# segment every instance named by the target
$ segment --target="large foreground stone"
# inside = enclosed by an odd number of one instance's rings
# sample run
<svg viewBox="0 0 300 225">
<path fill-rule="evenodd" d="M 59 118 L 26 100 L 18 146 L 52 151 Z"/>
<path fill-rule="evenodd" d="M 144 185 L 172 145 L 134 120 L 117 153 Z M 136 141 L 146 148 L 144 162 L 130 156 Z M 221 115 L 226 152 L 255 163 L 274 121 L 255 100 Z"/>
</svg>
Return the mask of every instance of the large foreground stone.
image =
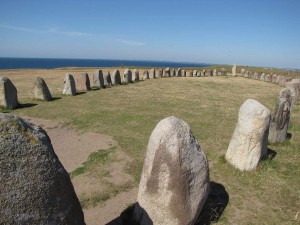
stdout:
<svg viewBox="0 0 300 225">
<path fill-rule="evenodd" d="M 254 170 L 258 164 L 260 159 L 267 153 L 268 135 L 269 126 L 270 120 L 270 110 L 257 101 L 252 99 L 249 99 L 244 102 L 239 111 L 238 122 L 236 126 L 226 154 L 226 160 L 230 163 L 235 167 L 242 171 L 247 170 L 247 171 Z"/>
<path fill-rule="evenodd" d="M 52 100 L 52 96 L 45 81 L 40 77 L 38 77 L 35 79 L 34 86 L 34 95 L 36 99 L 38 99 L 46 101 L 50 101 Z"/>
<path fill-rule="evenodd" d="M 60 162 L 54 151 L 49 138 L 43 129 L 27 122 L 16 116 L 1 113 L 0 116 L 0 205 L 0 224 L 70 224 L 79 225 L 84 224 L 84 216 L 79 202 L 68 174 Z"/>
<path fill-rule="evenodd" d="M 76 88 L 75 81 L 72 75 L 70 74 L 66 74 L 64 81 L 64 85 L 63 94 L 68 95 L 76 95 Z"/>
<path fill-rule="evenodd" d="M 147 225 L 151 224 L 160 225 L 190 225 L 194 224 L 206 200 L 209 193 L 209 171 L 207 159 L 192 133 L 188 124 L 181 120 L 175 117 L 169 117 L 159 122 L 153 131 L 150 137 L 139 188 L 138 198 L 138 202 L 135 207 L 134 214 L 135 219 L 142 225 Z"/>
<path fill-rule="evenodd" d="M 18 107 L 19 103 L 18 104 L 17 90 L 9 78 L 5 77 L 0 77 L 0 106 L 1 106 L 8 109 L 14 109 Z"/>
<path fill-rule="evenodd" d="M 272 116 L 269 131 L 269 135 L 268 139 L 270 143 L 281 143 L 285 141 L 287 136 L 287 132 L 289 125 L 290 117 L 290 113 L 292 101 L 291 91 L 287 88 L 283 88 L 280 93 L 278 101 L 277 101 L 274 114 Z"/>
</svg>

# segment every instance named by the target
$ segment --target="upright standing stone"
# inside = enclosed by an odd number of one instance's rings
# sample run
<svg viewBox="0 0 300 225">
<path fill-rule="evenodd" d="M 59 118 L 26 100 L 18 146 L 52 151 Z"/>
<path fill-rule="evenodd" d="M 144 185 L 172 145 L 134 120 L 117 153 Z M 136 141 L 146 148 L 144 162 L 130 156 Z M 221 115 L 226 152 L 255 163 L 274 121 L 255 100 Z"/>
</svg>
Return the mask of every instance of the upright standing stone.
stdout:
<svg viewBox="0 0 300 225">
<path fill-rule="evenodd" d="M 157 225 L 189 225 L 194 224 L 208 196 L 210 183 L 208 163 L 206 157 L 191 131 L 189 125 L 183 121 L 173 116 L 162 120 L 157 125 L 153 131 L 149 140 L 148 146 L 139 188 L 137 203 L 134 210 L 134 218 L 142 225 L 154 224 Z"/>
<path fill-rule="evenodd" d="M 34 83 L 34 95 L 36 99 L 47 101 L 51 101 L 52 100 L 52 96 L 45 81 L 40 77 L 37 77 Z"/>
<path fill-rule="evenodd" d="M 122 84 L 120 73 L 118 69 L 115 69 L 113 72 L 113 76 L 111 77 L 112 81 L 112 84 L 115 85 Z"/>
<path fill-rule="evenodd" d="M 204 75 L 207 76 L 213 76 L 213 71 L 211 70 L 205 70 L 204 74 L 205 73 Z"/>
<path fill-rule="evenodd" d="M 276 83 L 277 76 L 278 75 L 274 74 L 272 76 L 272 83 Z"/>
<path fill-rule="evenodd" d="M 181 68 L 178 68 L 177 72 L 177 76 L 180 77 L 182 76 L 182 72 Z"/>
<path fill-rule="evenodd" d="M 283 88 L 280 93 L 278 101 L 277 101 L 274 114 L 272 116 L 269 130 L 269 134 L 268 139 L 270 143 L 281 143 L 285 141 L 287 136 L 287 131 L 289 126 L 290 116 L 290 111 L 292 102 L 291 91 L 287 88 Z"/>
<path fill-rule="evenodd" d="M 63 94 L 68 95 L 76 95 L 76 88 L 75 81 L 72 75 L 70 74 L 66 74 L 64 81 L 64 85 Z"/>
<path fill-rule="evenodd" d="M 286 82 L 285 84 L 286 88 L 287 88 L 291 91 L 292 101 L 292 106 L 293 104 L 294 106 L 299 98 L 299 94 L 300 96 L 299 90 L 298 83 L 290 82 Z"/>
<path fill-rule="evenodd" d="M 197 70 L 197 77 L 201 77 L 201 71 L 199 70 Z"/>
<path fill-rule="evenodd" d="M 242 68 L 241 69 L 241 75 L 244 76 L 246 71 L 246 69 Z"/>
<path fill-rule="evenodd" d="M 197 70 L 193 70 L 193 77 L 197 77 Z"/>
<path fill-rule="evenodd" d="M 104 83 L 104 79 L 103 75 L 102 70 L 97 70 L 93 75 L 93 86 L 99 88 L 101 88 L 105 86 Z"/>
<path fill-rule="evenodd" d="M 218 76 L 218 71 L 219 70 L 215 69 L 213 71 L 213 76 Z"/>
<path fill-rule="evenodd" d="M 157 78 L 156 77 L 156 72 L 154 68 L 153 67 L 150 71 L 149 75 L 149 79 Z"/>
<path fill-rule="evenodd" d="M 253 74 L 253 79 L 257 79 L 256 80 L 258 79 L 258 74 L 259 73 L 255 72 Z"/>
<path fill-rule="evenodd" d="M 185 77 L 186 77 L 186 70 L 182 70 L 182 76 Z"/>
<path fill-rule="evenodd" d="M 206 69 L 202 70 L 203 77 L 204 76 L 206 76 Z"/>
<path fill-rule="evenodd" d="M 1 106 L 8 109 L 14 109 L 18 107 L 19 103 L 18 104 L 17 90 L 9 78 L 5 77 L 0 77 L 0 106 Z"/>
<path fill-rule="evenodd" d="M 227 76 L 227 72 L 225 68 L 221 68 L 221 72 L 222 76 Z"/>
<path fill-rule="evenodd" d="M 260 79 L 261 81 L 265 81 L 265 73 L 262 73 Z"/>
<path fill-rule="evenodd" d="M 131 70 L 127 68 L 127 69 L 124 70 L 123 81 L 125 83 L 132 83 L 133 82 L 132 79 L 132 74 Z"/>
<path fill-rule="evenodd" d="M 76 90 L 79 91 L 89 91 L 91 90 L 89 77 L 87 73 L 80 73 L 75 76 Z"/>
<path fill-rule="evenodd" d="M 132 81 L 134 82 L 139 81 L 139 70 L 138 69 L 134 69 L 132 73 Z"/>
<path fill-rule="evenodd" d="M 236 66 L 235 64 L 232 68 L 232 76 L 236 76 L 237 75 L 236 72 Z"/>
<path fill-rule="evenodd" d="M 170 77 L 171 76 L 170 69 L 168 66 L 166 69 L 165 67 L 165 77 Z"/>
<path fill-rule="evenodd" d="M 112 81 L 111 76 L 109 71 L 107 71 L 106 75 L 105 73 L 103 78 L 104 82 L 104 87 L 111 87 L 112 85 Z"/>
<path fill-rule="evenodd" d="M 191 71 L 193 70 L 189 71 L 189 76 L 192 77 L 193 75 L 193 71 Z"/>
<path fill-rule="evenodd" d="M 60 162 L 54 151 L 47 133 L 41 128 L 27 122 L 16 116 L 0 113 L 0 175 L 0 208 L 0 224 L 64 224 L 85 225 L 84 216 L 79 202 L 70 179 L 69 175 Z"/>
<path fill-rule="evenodd" d="M 171 76 L 176 76 L 176 69 L 174 67 L 171 71 Z"/>
<path fill-rule="evenodd" d="M 163 76 L 163 70 L 161 69 L 158 70 L 157 78 L 162 78 Z"/>
<path fill-rule="evenodd" d="M 252 99 L 247 99 L 241 107 L 239 113 L 238 121 L 227 151 L 226 156 L 227 161 L 237 168 L 242 171 L 247 170 L 247 171 L 254 170 L 258 164 L 260 159 L 267 153 L 268 137 L 268 133 L 270 121 L 270 110 L 268 109 L 260 103 Z"/>
<path fill-rule="evenodd" d="M 147 79 L 151 79 L 150 78 L 148 70 L 145 70 L 143 73 L 143 80 Z"/>
</svg>

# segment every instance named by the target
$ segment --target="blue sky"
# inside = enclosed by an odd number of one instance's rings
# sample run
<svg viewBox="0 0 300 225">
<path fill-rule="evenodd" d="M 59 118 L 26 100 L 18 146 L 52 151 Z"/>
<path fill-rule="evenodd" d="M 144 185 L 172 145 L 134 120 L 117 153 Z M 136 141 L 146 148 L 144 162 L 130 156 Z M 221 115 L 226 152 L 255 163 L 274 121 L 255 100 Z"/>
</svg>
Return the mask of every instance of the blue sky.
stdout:
<svg viewBox="0 0 300 225">
<path fill-rule="evenodd" d="M 93 0 L 80 1 L 74 0 L 21 0 L 0 0 L 0 57 L 32 57 L 55 58 L 83 58 L 149 60 L 160 60 L 190 62 L 265 66 L 295 68 L 300 68 L 300 0 L 294 0 L 193 0 L 155 0 L 149 1 L 139 0 Z"/>
</svg>

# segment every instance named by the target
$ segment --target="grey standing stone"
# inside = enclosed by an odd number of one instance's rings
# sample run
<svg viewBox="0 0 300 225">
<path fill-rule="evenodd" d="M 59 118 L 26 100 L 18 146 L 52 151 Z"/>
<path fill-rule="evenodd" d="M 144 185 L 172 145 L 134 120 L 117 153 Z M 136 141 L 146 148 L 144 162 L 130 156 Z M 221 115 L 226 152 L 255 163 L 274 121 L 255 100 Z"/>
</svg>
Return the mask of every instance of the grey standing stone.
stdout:
<svg viewBox="0 0 300 225">
<path fill-rule="evenodd" d="M 281 143 L 285 141 L 287 136 L 287 133 L 289 125 L 290 117 L 290 113 L 292 101 L 291 91 L 287 88 L 283 88 L 280 93 L 278 101 L 277 101 L 274 114 L 272 116 L 269 131 L 269 135 L 268 137 L 269 143 Z"/>
<path fill-rule="evenodd" d="M 150 78 L 148 70 L 145 70 L 143 73 L 143 80 L 147 79 L 151 79 Z"/>
<path fill-rule="evenodd" d="M 258 74 L 259 73 L 255 72 L 253 74 L 253 79 L 257 79 L 256 80 L 258 79 Z"/>
<path fill-rule="evenodd" d="M 104 78 L 102 70 L 96 70 L 98 71 L 94 72 L 93 77 L 93 86 L 99 88 L 101 88 L 105 86 L 104 83 Z"/>
<path fill-rule="evenodd" d="M 150 137 L 139 188 L 137 203 L 134 210 L 134 218 L 142 225 L 154 224 L 159 225 L 189 225 L 194 224 L 208 196 L 210 184 L 208 163 L 206 157 L 191 131 L 189 125 L 183 121 L 173 116 L 162 120 L 157 124 Z"/>
<path fill-rule="evenodd" d="M 171 71 L 171 76 L 176 76 L 176 69 L 174 67 Z"/>
<path fill-rule="evenodd" d="M 165 67 L 165 77 L 170 77 L 171 76 L 170 69 L 168 66 L 166 69 Z"/>
<path fill-rule="evenodd" d="M 205 70 L 204 75 L 207 76 L 213 76 L 213 70 Z"/>
<path fill-rule="evenodd" d="M 276 83 L 277 76 L 278 75 L 274 74 L 272 76 L 272 83 Z"/>
<path fill-rule="evenodd" d="M 162 78 L 163 76 L 163 70 L 161 69 L 158 70 L 157 78 Z"/>
<path fill-rule="evenodd" d="M 68 95 L 76 95 L 76 88 L 75 81 L 72 75 L 70 74 L 66 74 L 64 81 L 64 85 L 63 94 Z"/>
<path fill-rule="evenodd" d="M 1 208 L 0 213 L 0 224 L 56 224 L 61 225 L 65 224 L 84 225 L 84 216 L 80 204 L 73 187 L 69 175 L 60 162 L 54 151 L 47 133 L 41 128 L 29 123 L 14 115 L 1 113 L 0 116 L 0 179 L 0 204 Z"/>
<path fill-rule="evenodd" d="M 201 77 L 201 71 L 199 70 L 197 70 L 197 77 Z"/>
<path fill-rule="evenodd" d="M 139 70 L 138 69 L 134 69 L 132 73 L 132 78 L 133 82 L 139 81 L 140 80 L 139 75 Z"/>
<path fill-rule="evenodd" d="M 157 78 L 156 77 L 156 72 L 154 68 L 153 67 L 150 71 L 149 75 L 149 79 Z"/>
<path fill-rule="evenodd" d="M 268 133 L 270 121 L 270 110 L 268 109 L 260 103 L 252 99 L 249 99 L 244 102 L 239 111 L 238 122 L 236 126 L 227 151 L 226 156 L 227 161 L 235 167 L 242 171 L 246 170 L 247 171 L 254 170 L 257 166 L 260 160 L 267 152 L 268 137 Z"/>
<path fill-rule="evenodd" d="M 227 76 L 227 72 L 225 68 L 221 68 L 221 75 L 223 76 Z"/>
<path fill-rule="evenodd" d="M 82 73 L 75 75 L 76 90 L 79 91 L 90 91 L 91 89 L 90 85 L 90 81 L 89 77 L 87 73 Z"/>
<path fill-rule="evenodd" d="M 193 71 L 189 71 L 189 76 L 192 77 L 193 77 Z"/>
<path fill-rule="evenodd" d="M 219 70 L 215 69 L 213 71 L 213 76 L 218 76 L 218 71 Z"/>
<path fill-rule="evenodd" d="M 0 77 L 0 106 L 1 106 L 8 109 L 14 109 L 18 107 L 19 103 L 18 104 L 17 90 L 9 78 L 5 77 Z"/>
<path fill-rule="evenodd" d="M 127 69 L 124 70 L 123 78 L 123 82 L 126 83 L 132 83 L 133 82 L 132 79 L 132 74 L 131 70 L 127 68 Z"/>
<path fill-rule="evenodd" d="M 104 82 L 104 87 L 111 87 L 112 85 L 112 81 L 111 76 L 109 71 L 107 71 L 106 75 L 105 73 L 103 78 Z"/>
<path fill-rule="evenodd" d="M 193 70 L 193 77 L 197 77 L 197 70 Z"/>
<path fill-rule="evenodd" d="M 268 73 L 265 77 L 265 81 L 270 82 L 271 80 L 271 78 L 269 74 Z"/>
<path fill-rule="evenodd" d="M 112 80 L 112 84 L 114 85 L 118 85 L 122 84 L 122 82 L 119 70 L 117 69 L 116 68 L 113 72 L 113 74 L 111 78 Z"/>
<path fill-rule="evenodd" d="M 244 76 L 246 71 L 246 69 L 242 68 L 241 69 L 241 75 Z"/>
<path fill-rule="evenodd" d="M 291 91 L 292 101 L 292 105 L 295 105 L 300 96 L 298 83 L 292 82 L 286 82 L 285 84 L 286 88 L 287 88 Z"/>
<path fill-rule="evenodd" d="M 51 101 L 52 100 L 52 96 L 45 81 L 40 77 L 37 77 L 34 82 L 34 95 L 36 99 L 47 101 Z"/>
<path fill-rule="evenodd" d="M 262 73 L 260 79 L 261 81 L 265 81 L 265 73 Z"/>
<path fill-rule="evenodd" d="M 182 72 L 181 68 L 178 68 L 177 72 L 177 76 L 180 77 L 182 76 Z"/>
<path fill-rule="evenodd" d="M 206 76 L 206 69 L 202 70 L 203 77 L 204 76 Z"/>
<path fill-rule="evenodd" d="M 232 68 L 232 76 L 237 76 L 236 71 L 236 66 L 235 64 Z"/>
<path fill-rule="evenodd" d="M 186 77 L 186 70 L 182 70 L 182 76 L 185 77 Z"/>
</svg>

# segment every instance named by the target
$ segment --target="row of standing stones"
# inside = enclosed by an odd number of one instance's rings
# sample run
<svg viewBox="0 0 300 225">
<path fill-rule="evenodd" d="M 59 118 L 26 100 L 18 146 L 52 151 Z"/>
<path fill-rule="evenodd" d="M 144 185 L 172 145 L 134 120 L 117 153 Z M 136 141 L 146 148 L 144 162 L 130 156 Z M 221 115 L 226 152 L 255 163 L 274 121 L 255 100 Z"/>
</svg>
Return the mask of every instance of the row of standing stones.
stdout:
<svg viewBox="0 0 300 225">
<path fill-rule="evenodd" d="M 41 128 L 29 123 L 21 118 L 10 114 L 0 114 L 0 156 L 0 180 L 0 203 L 1 207 L 0 216 L 0 224 L 85 224 L 82 210 L 68 174 L 63 167 L 54 151 L 49 138 L 45 131 Z M 195 138 L 188 124 L 173 116 L 164 119 L 157 124 L 150 137 L 148 145 L 136 203 L 134 209 L 132 219 L 135 223 L 145 225 L 154 224 L 191 225 L 195 223 L 208 197 L 210 190 L 209 165 L 205 155 Z M 243 171 L 255 169 L 261 159 L 267 152 L 268 137 L 270 142 L 281 142 L 285 140 L 289 123 L 292 104 L 292 94 L 289 88 L 284 88 L 280 93 L 274 114 L 271 118 L 270 110 L 255 100 L 250 99 L 244 102 L 240 109 L 238 121 L 226 154 L 226 159 L 235 167 Z M 298 82 L 298 91 L 300 87 Z"/>
</svg>

